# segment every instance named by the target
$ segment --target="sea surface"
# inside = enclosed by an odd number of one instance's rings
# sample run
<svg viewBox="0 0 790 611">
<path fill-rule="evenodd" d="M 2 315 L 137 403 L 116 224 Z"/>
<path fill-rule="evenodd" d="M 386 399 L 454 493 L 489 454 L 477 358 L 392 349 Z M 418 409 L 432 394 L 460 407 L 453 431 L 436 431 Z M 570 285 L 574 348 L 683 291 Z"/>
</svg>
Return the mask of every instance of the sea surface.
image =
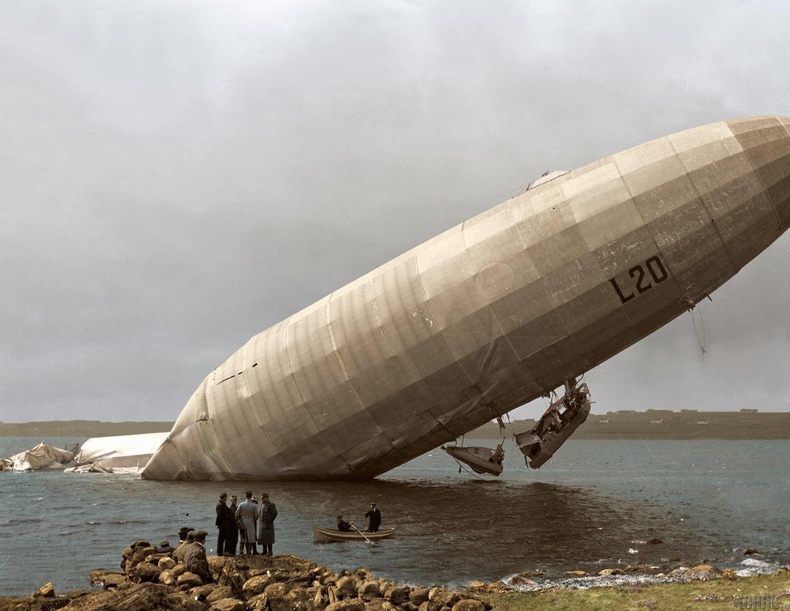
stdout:
<svg viewBox="0 0 790 611">
<path fill-rule="evenodd" d="M 541 571 L 559 580 L 568 569 L 597 573 L 601 568 L 640 564 L 672 568 L 682 564 L 711 563 L 720 567 L 743 568 L 745 548 L 757 548 L 760 562 L 772 567 L 790 564 L 790 441 L 743 441 L 571 440 L 540 470 L 526 469 L 521 452 L 507 439 L 504 473 L 498 478 L 476 476 L 438 448 L 368 483 L 152 482 L 127 474 L 65 474 L 59 471 L 0 474 L 0 595 L 28 595 L 50 580 L 59 592 L 89 588 L 88 573 L 92 568 L 118 569 L 122 550 L 138 538 L 175 544 L 180 526 L 207 529 L 209 555 L 215 548 L 214 508 L 221 491 L 244 497 L 245 489 L 268 492 L 278 508 L 275 554 L 292 553 L 338 570 L 366 567 L 376 575 L 407 584 L 461 586 L 476 580 L 495 581 L 526 571 Z M 383 513 L 383 527 L 397 527 L 395 537 L 373 545 L 363 542 L 314 544 L 312 525 L 333 526 L 338 512 L 362 527 L 369 503 L 376 502 Z M 83 439 L 0 438 L 0 456 L 7 456 L 45 441 L 60 447 Z M 495 445 L 499 440 L 466 440 L 465 445 Z"/>
</svg>

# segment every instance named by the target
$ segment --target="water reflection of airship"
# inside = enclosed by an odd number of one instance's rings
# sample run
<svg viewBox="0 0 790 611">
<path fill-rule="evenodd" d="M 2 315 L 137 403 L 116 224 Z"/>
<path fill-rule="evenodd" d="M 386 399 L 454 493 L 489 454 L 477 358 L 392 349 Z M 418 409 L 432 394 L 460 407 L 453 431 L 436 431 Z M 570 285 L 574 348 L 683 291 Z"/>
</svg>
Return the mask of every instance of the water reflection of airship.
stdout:
<svg viewBox="0 0 790 611">
<path fill-rule="evenodd" d="M 148 479 L 362 479 L 376 476 L 479 426 L 572 380 L 669 322 L 715 290 L 782 234 L 790 221 L 790 118 L 770 116 L 720 122 L 661 138 L 566 173 L 548 175 L 521 194 L 420 245 L 258 335 L 207 376 L 186 405 L 168 437 L 143 470 Z"/>
</svg>

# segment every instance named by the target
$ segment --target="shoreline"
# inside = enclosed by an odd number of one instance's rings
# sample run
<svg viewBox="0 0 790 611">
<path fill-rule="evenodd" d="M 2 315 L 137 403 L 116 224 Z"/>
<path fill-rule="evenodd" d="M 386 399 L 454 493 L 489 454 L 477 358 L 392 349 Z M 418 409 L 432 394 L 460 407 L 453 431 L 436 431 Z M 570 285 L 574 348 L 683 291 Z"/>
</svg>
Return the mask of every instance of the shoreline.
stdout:
<svg viewBox="0 0 790 611">
<path fill-rule="evenodd" d="M 464 588 L 451 590 L 441 585 L 425 586 L 403 585 L 375 576 L 366 568 L 346 569 L 338 572 L 293 554 L 207 557 L 213 582 L 204 583 L 170 555 L 140 538 L 122 552 L 120 572 L 94 568 L 88 575 L 93 590 L 77 590 L 57 595 L 51 581 L 29 596 L 0 596 L 0 611 L 27 611 L 49 609 L 92 611 L 111 608 L 246 611 L 285 611 L 292 609 L 324 611 L 486 611 L 490 609 L 507 611 L 545 605 L 560 609 L 614 609 L 623 607 L 717 609 L 725 603 L 743 608 L 790 609 L 790 567 L 769 564 L 757 558 L 746 558 L 743 570 L 720 569 L 710 565 L 680 566 L 665 573 L 652 564 L 601 569 L 596 575 L 570 570 L 556 576 L 534 571 L 514 575 L 498 582 L 474 581 Z"/>
</svg>

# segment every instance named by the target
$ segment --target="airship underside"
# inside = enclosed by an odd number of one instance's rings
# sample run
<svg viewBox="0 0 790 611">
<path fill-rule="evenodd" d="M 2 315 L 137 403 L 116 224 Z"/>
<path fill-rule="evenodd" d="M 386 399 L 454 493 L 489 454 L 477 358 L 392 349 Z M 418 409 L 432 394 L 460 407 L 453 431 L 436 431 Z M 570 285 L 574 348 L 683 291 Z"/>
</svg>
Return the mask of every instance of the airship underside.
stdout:
<svg viewBox="0 0 790 611">
<path fill-rule="evenodd" d="M 254 337 L 204 379 L 183 410 L 168 437 L 143 470 L 144 478 L 213 480 L 366 479 L 388 471 L 574 379 L 669 322 L 715 290 L 782 234 L 790 221 L 790 117 L 765 116 L 720 122 L 660 138 L 567 173 L 545 177 L 517 196 L 411 250 Z"/>
</svg>

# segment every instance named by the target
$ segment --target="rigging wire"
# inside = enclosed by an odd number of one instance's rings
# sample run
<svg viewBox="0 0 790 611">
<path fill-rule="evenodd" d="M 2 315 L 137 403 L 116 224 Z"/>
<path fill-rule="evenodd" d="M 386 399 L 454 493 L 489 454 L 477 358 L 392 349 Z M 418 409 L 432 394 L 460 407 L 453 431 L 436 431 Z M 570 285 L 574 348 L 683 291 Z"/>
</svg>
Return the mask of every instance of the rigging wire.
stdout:
<svg viewBox="0 0 790 611">
<path fill-rule="evenodd" d="M 701 310 L 699 310 L 699 320 L 700 324 L 698 328 L 694 314 L 694 309 L 689 309 L 689 311 L 694 329 L 696 339 L 704 359 L 704 357 L 707 351 L 706 348 L 706 337 L 703 318 Z"/>
</svg>

